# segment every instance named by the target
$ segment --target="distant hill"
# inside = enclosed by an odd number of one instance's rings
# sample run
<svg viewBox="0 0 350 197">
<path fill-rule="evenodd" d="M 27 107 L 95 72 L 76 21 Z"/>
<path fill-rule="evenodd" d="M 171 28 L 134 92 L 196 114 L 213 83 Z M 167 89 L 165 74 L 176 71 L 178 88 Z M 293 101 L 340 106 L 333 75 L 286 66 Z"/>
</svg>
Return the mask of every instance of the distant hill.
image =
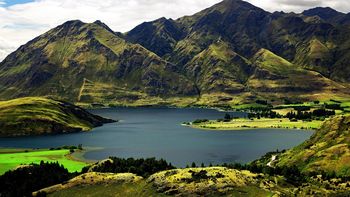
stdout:
<svg viewBox="0 0 350 197">
<path fill-rule="evenodd" d="M 114 32 L 106 25 L 99 21 L 89 24 L 78 21 L 69 21 L 32 40 L 8 56 L 0 65 L 0 98 L 7 99 L 28 96 L 47 96 L 82 103 L 104 103 L 125 104 L 136 103 L 141 100 L 140 104 L 165 103 L 177 105 L 179 100 L 192 99 L 186 103 L 212 105 L 227 104 L 227 100 L 232 100 L 229 104 L 240 102 L 248 102 L 261 98 L 273 100 L 282 100 L 286 98 L 297 98 L 303 100 L 320 100 L 335 97 L 348 97 L 350 93 L 349 89 L 350 75 L 350 41 L 349 37 L 350 29 L 346 22 L 349 14 L 340 13 L 330 8 L 316 8 L 300 14 L 278 12 L 270 13 L 247 2 L 239 0 L 226 0 L 191 16 L 186 16 L 175 20 L 163 18 L 141 24 L 125 34 Z"/>
<path fill-rule="evenodd" d="M 0 137 L 12 137 L 34 135 L 55 134 L 77 132 L 90 130 L 95 127 L 101 126 L 105 123 L 111 123 L 116 121 L 104 118 L 90 113 L 81 108 L 65 102 L 43 98 L 29 97 L 0 102 Z"/>
<path fill-rule="evenodd" d="M 297 165 L 302 170 L 306 172 L 318 172 L 334 173 L 339 176 L 350 176 L 350 116 L 339 116 L 326 121 L 324 124 L 309 140 L 279 156 L 277 165 L 286 166 Z"/>
</svg>

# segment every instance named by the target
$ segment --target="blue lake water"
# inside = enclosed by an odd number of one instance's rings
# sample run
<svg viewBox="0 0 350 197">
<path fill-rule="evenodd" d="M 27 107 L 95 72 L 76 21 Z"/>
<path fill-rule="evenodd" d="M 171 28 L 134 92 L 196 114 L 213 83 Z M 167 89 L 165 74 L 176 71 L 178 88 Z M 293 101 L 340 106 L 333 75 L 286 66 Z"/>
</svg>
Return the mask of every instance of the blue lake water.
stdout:
<svg viewBox="0 0 350 197">
<path fill-rule="evenodd" d="M 167 108 L 115 108 L 109 109 L 90 110 L 93 113 L 106 117 L 121 120 L 117 123 L 107 124 L 101 127 L 95 129 L 90 132 L 48 136 L 12 138 L 0 138 L 0 147 L 46 148 L 67 145 L 74 145 L 83 144 L 83 146 L 96 147 L 100 147 L 104 149 L 88 152 L 84 157 L 88 159 L 99 160 L 114 156 L 126 158 L 130 157 L 143 158 L 150 157 L 163 158 L 175 165 L 175 166 L 182 167 L 193 162 L 209 164 L 218 164 L 226 162 L 240 162 L 245 163 L 256 159 L 270 151 L 288 149 L 301 143 L 310 137 L 314 133 L 310 131 L 275 129 L 261 129 L 236 131 L 214 131 L 200 130 L 187 127 L 181 126 L 182 122 L 198 119 L 214 119 L 223 118 L 225 113 L 210 109 L 205 109 L 189 108 L 185 109 Z M 245 116 L 245 113 L 233 112 L 232 116 Z"/>
</svg>

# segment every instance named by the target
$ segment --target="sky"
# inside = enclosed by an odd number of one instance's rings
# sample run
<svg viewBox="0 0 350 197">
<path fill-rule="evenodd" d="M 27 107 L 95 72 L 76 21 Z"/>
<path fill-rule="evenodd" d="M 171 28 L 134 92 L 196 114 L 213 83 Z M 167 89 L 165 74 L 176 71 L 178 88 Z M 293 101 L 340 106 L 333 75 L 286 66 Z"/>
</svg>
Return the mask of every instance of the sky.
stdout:
<svg viewBox="0 0 350 197">
<path fill-rule="evenodd" d="M 105 23 L 112 29 L 119 32 L 125 32 L 130 30 L 137 25 L 145 21 L 151 21 L 161 17 L 171 18 L 175 19 L 186 15 L 190 15 L 215 4 L 222 0 L 0 0 L 0 61 L 4 59 L 7 55 L 15 50 L 21 45 L 41 34 L 69 20 L 73 20 L 78 19 L 84 22 L 92 22 L 99 20 Z M 268 11 L 300 12 L 306 9 L 314 7 L 330 7 L 346 13 L 350 12 L 350 0 L 246 0 L 251 3 Z"/>
</svg>

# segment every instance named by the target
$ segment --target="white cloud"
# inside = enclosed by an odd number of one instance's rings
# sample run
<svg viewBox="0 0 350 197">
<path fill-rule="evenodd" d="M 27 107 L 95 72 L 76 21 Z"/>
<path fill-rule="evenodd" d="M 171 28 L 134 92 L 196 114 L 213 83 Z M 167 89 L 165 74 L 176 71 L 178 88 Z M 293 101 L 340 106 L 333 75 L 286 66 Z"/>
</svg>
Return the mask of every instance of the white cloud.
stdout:
<svg viewBox="0 0 350 197">
<path fill-rule="evenodd" d="M 222 0 L 125 0 L 36 0 L 33 2 L 6 7 L 2 6 L 5 0 L 0 0 L 0 61 L 9 53 L 28 41 L 50 29 L 69 20 L 79 19 L 85 22 L 92 22 L 96 20 L 100 20 L 108 25 L 114 30 L 124 32 L 131 29 L 142 22 L 154 20 L 161 17 L 176 18 L 186 15 L 190 15 L 221 1 Z M 350 9 L 350 1 L 346 0 L 286 0 L 247 0 L 250 2 L 269 11 L 281 10 L 288 11 L 300 11 L 308 7 L 319 6 L 331 6 L 340 10 L 345 11 Z"/>
</svg>

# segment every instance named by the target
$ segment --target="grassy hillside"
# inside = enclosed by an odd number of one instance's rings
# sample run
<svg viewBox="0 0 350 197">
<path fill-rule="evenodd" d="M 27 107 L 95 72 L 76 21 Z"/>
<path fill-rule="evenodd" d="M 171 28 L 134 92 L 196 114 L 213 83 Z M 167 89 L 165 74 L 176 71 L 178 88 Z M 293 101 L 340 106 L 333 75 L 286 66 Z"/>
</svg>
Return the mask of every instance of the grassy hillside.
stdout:
<svg viewBox="0 0 350 197">
<path fill-rule="evenodd" d="M 314 135 L 308 140 L 302 144 L 278 156 L 278 165 L 283 166 L 297 165 L 302 170 L 306 172 L 317 172 L 324 171 L 331 174 L 333 172 L 340 176 L 350 176 L 350 116 L 338 116 L 325 122 L 320 129 L 316 131 Z"/>
<path fill-rule="evenodd" d="M 251 91 L 255 92 L 258 94 L 281 99 L 282 98 L 288 99 L 295 97 L 302 99 L 316 99 L 324 100 L 340 95 L 346 97 L 347 93 L 347 85 L 335 82 L 314 71 L 305 70 L 302 67 L 292 63 L 266 49 L 261 49 L 253 56 L 253 62 L 256 68 L 253 74 L 248 80 L 247 84 Z"/>
<path fill-rule="evenodd" d="M 220 92 L 224 92 L 234 94 L 244 91 L 245 87 L 243 85 L 247 79 L 252 69 L 249 61 L 243 57 L 233 51 L 233 50 L 229 43 L 219 40 L 215 43 L 214 43 L 197 55 L 188 63 L 185 66 L 186 71 L 189 76 L 194 79 L 197 86 L 201 94 L 210 93 Z"/>
<path fill-rule="evenodd" d="M 266 191 L 259 187 L 258 175 L 247 171 L 241 171 L 229 169 L 221 167 L 213 167 L 211 168 L 199 168 L 179 169 L 168 171 L 163 171 L 153 175 L 147 179 L 131 174 L 92 173 L 87 173 L 79 176 L 71 180 L 64 184 L 57 185 L 40 190 L 41 192 L 45 192 L 50 196 L 82 196 L 86 195 L 93 196 L 168 196 L 178 195 L 183 196 L 215 196 L 219 195 L 238 196 L 246 195 L 261 196 L 265 196 L 273 194 L 275 192 Z"/>
<path fill-rule="evenodd" d="M 90 130 L 95 127 L 100 126 L 105 123 L 115 122 L 113 120 L 107 119 L 91 114 L 83 109 L 68 103 L 60 101 L 37 97 L 27 97 L 6 101 L 0 101 L 0 137 L 7 137 L 32 135 L 53 134 L 86 131 Z"/>
<path fill-rule="evenodd" d="M 49 196 L 131 196 L 211 196 L 255 196 L 259 197 L 272 196 L 321 196 L 326 195 L 337 196 L 346 196 L 350 193 L 347 187 L 347 183 L 327 183 L 315 180 L 301 185 L 288 181 L 285 177 L 276 175 L 271 176 L 264 174 L 253 173 L 246 170 L 238 170 L 221 167 L 207 167 L 205 168 L 193 168 L 177 169 L 159 172 L 152 175 L 148 178 L 144 178 L 128 173 L 115 174 L 109 173 L 98 173 L 92 172 L 83 174 L 64 183 L 39 190 L 41 193 L 45 193 Z M 40 193 L 33 192 L 34 196 Z"/>
</svg>

